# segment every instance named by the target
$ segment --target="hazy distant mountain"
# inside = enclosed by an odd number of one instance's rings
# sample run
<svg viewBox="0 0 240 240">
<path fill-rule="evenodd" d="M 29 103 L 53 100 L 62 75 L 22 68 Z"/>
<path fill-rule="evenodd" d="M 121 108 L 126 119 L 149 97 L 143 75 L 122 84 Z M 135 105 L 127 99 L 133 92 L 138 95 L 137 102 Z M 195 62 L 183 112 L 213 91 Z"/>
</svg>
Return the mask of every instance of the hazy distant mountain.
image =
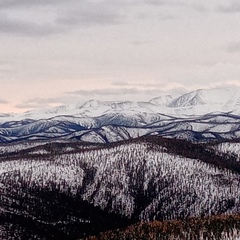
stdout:
<svg viewBox="0 0 240 240">
<path fill-rule="evenodd" d="M 69 138 L 76 138 L 84 141 L 97 142 L 109 142 L 123 140 L 149 134 L 157 134 L 168 137 L 182 138 L 194 141 L 217 139 L 231 139 L 240 137 L 240 88 L 219 88 L 217 89 L 203 89 L 190 92 L 180 96 L 164 95 L 153 99 L 148 102 L 114 101 L 109 101 L 103 102 L 95 100 L 91 100 L 83 104 L 74 104 L 26 112 L 22 114 L 9 115 L 5 114 L 0 115 L 0 142 L 28 139 Z"/>
</svg>

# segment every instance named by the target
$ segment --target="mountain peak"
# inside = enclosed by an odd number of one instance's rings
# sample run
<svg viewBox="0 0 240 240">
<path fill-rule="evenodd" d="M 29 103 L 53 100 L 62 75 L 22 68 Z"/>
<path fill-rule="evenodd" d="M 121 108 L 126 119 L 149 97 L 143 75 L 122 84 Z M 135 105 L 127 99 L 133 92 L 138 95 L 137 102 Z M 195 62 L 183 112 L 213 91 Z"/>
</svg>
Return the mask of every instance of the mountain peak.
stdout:
<svg viewBox="0 0 240 240">
<path fill-rule="evenodd" d="M 168 95 L 164 95 L 156 98 L 151 99 L 150 102 L 151 103 L 155 105 L 161 106 L 165 106 L 169 104 L 173 99 L 177 97 L 178 96 Z"/>
<path fill-rule="evenodd" d="M 240 99 L 239 88 L 214 88 L 212 89 L 199 89 L 185 94 L 173 100 L 168 106 L 174 108 L 187 107 L 191 107 L 201 105 L 211 105 L 215 107 L 216 107 L 216 105 L 224 106 L 228 103 L 236 104 L 234 103 L 239 102 L 240 102 Z M 233 101 L 233 97 L 234 99 L 236 101 Z"/>
<path fill-rule="evenodd" d="M 100 105 L 100 101 L 92 99 L 93 100 L 90 100 L 84 103 L 81 107 L 82 108 L 97 107 Z"/>
<path fill-rule="evenodd" d="M 56 107 L 50 107 L 45 109 L 33 110 L 20 114 L 0 114 L 0 121 L 3 123 L 9 121 L 14 121 L 28 118 L 35 119 L 48 119 L 53 117 L 67 115 L 67 116 L 86 117 L 97 117 L 106 114 L 113 114 L 120 113 L 131 116 L 137 113 L 156 114 L 162 114 L 170 116 L 184 118 L 187 116 L 199 116 L 210 113 L 217 112 L 221 112 L 226 113 L 230 112 L 233 114 L 239 114 L 240 96 L 240 88 L 236 87 L 232 88 L 199 89 L 182 95 L 164 95 L 152 99 L 148 102 L 118 101 L 99 101 L 93 99 L 84 103 L 73 103 L 69 105 L 64 105 Z"/>
</svg>

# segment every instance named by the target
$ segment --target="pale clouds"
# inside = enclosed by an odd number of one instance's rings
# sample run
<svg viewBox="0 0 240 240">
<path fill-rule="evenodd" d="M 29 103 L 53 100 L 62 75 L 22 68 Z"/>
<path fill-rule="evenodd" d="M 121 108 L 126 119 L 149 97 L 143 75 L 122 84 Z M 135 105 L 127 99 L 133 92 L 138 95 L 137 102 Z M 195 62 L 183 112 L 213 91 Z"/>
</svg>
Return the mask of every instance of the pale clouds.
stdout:
<svg viewBox="0 0 240 240">
<path fill-rule="evenodd" d="M 233 13 L 240 13 L 240 2 L 238 1 L 225 1 L 225 3 L 224 4 L 220 4 L 217 8 L 217 10 L 221 12 L 230 14 Z"/>
<path fill-rule="evenodd" d="M 124 15 L 122 15 L 120 9 L 118 9 L 109 4 L 99 2 L 99 3 L 92 4 L 94 3 L 82 4 L 76 9 L 70 9 L 63 14 L 63 16 L 59 16 L 56 20 L 56 23 L 65 25 L 70 26 L 82 26 L 87 27 L 99 25 L 113 25 L 122 23 L 123 19 L 124 19 Z"/>
<path fill-rule="evenodd" d="M 156 97 L 165 92 L 180 92 L 192 90 L 196 88 L 210 87 L 225 83 L 240 83 L 240 31 L 239 27 L 240 17 L 240 5 L 237 1 L 211 0 L 204 0 L 200 1 L 190 0 L 87 0 L 80 1 L 74 0 L 1 0 L 0 5 L 0 81 L 1 85 L 0 94 L 2 100 L 1 111 L 21 111 L 31 108 L 37 108 L 92 99 L 105 100 L 148 100 L 152 97 Z"/>
<path fill-rule="evenodd" d="M 113 82 L 112 85 L 115 86 L 125 86 L 129 85 L 129 83 L 122 81 L 116 81 L 118 82 Z"/>
<path fill-rule="evenodd" d="M 9 18 L 5 16 L 6 17 L 1 16 L 0 19 L 0 32 L 2 33 L 13 34 L 16 36 L 37 36 L 35 37 L 50 35 L 58 33 L 63 31 L 60 28 L 56 29 L 55 27 L 48 24 L 40 24 L 23 21 L 19 20 L 17 21 Z"/>
<path fill-rule="evenodd" d="M 9 102 L 5 100 L 3 100 L 5 99 L 0 99 L 0 104 L 7 104 Z"/>
<path fill-rule="evenodd" d="M 0 33 L 10 33 L 19 36 L 44 36 L 68 32 L 78 27 L 103 26 L 107 25 L 120 24 L 124 17 L 121 14 L 121 10 L 111 4 L 104 3 L 105 1 L 95 3 L 90 1 L 72 1 L 74 0 L 66 1 L 29 1 L 5 1 L 0 3 L 0 11 L 1 15 L 0 20 Z"/>
<path fill-rule="evenodd" d="M 52 1 L 46 0 L 40 0 L 42 1 L 36 0 L 2 0 L 0 3 L 0 9 L 11 8 L 20 7 L 24 7 L 40 5 L 58 4 L 62 2 L 65 2 L 65 0 L 50 0 Z"/>
<path fill-rule="evenodd" d="M 240 52 L 240 41 L 236 42 L 231 42 L 227 45 L 226 50 L 231 53 L 233 53 Z"/>
<path fill-rule="evenodd" d="M 120 24 L 127 24 L 130 16 L 131 16 L 134 9 L 139 7 L 144 9 L 144 6 L 153 6 L 159 8 L 159 9 L 167 7 L 183 7 L 199 9 L 203 9 L 202 5 L 187 1 L 164 0 L 128 1 L 123 0 L 113 1 L 106 0 L 96 1 L 57 0 L 52 1 L 44 0 L 40 1 L 34 0 L 7 0 L 0 3 L 0 11 L 1 15 L 0 22 L 0 33 L 9 33 L 14 34 L 17 36 L 43 36 L 55 34 L 64 33 L 80 27 L 104 26 Z M 167 20 L 177 17 L 169 14 L 160 15 L 159 20 Z"/>
<path fill-rule="evenodd" d="M 84 90 L 79 90 L 71 92 L 68 92 L 68 94 L 71 94 L 83 96 L 93 96 L 100 95 L 104 96 L 109 95 L 113 96 L 125 94 L 136 94 L 140 91 L 135 88 L 119 88 L 115 89 L 111 88 L 105 88 L 107 89 L 102 89 Z"/>
<path fill-rule="evenodd" d="M 61 99 L 57 98 L 32 98 L 15 105 L 16 108 L 24 109 L 35 108 L 42 108 L 50 105 L 54 103 L 60 104 L 61 103 Z"/>
<path fill-rule="evenodd" d="M 158 97 L 162 95 L 181 93 L 185 93 L 187 91 L 184 89 L 178 88 L 178 86 L 172 86 L 169 92 L 166 88 L 159 89 L 161 88 L 151 87 L 146 88 L 142 87 L 143 88 L 131 87 L 109 88 L 101 89 L 83 90 L 79 90 L 71 92 L 66 92 L 64 95 L 53 98 L 32 98 L 15 105 L 15 108 L 24 110 L 36 108 L 45 108 L 49 107 L 70 104 L 77 104 L 75 103 L 82 104 L 89 100 L 112 101 L 148 101 L 155 97 Z"/>
</svg>

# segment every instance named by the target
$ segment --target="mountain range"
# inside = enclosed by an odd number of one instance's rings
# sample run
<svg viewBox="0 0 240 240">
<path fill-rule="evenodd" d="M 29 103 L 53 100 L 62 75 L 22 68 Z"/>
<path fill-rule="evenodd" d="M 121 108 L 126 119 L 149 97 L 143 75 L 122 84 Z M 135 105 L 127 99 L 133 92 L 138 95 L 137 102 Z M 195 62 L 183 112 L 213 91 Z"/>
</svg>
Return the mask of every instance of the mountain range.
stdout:
<svg viewBox="0 0 240 240">
<path fill-rule="evenodd" d="M 160 135 L 165 137 L 185 139 L 192 141 L 203 141 L 233 139 L 240 137 L 240 88 L 229 88 L 201 89 L 181 95 L 163 95 L 146 102 L 118 101 L 104 101 L 91 100 L 83 104 L 78 103 L 38 110 L 34 110 L 19 114 L 0 114 L 0 142 L 8 142 L 24 140 L 71 139 L 77 139 L 88 142 L 104 143 L 130 139 L 146 135 Z"/>
<path fill-rule="evenodd" d="M 94 100 L 81 104 L 66 105 L 52 108 L 30 111 L 20 114 L 0 114 L 0 239 L 53 239 L 74 239 L 181 239 L 222 239 L 231 240 L 240 238 L 240 122 L 240 98 L 239 89 L 229 89 L 218 89 L 198 90 L 183 95 L 173 96 L 167 95 L 152 99 L 148 102 L 114 101 L 103 102 Z"/>
</svg>

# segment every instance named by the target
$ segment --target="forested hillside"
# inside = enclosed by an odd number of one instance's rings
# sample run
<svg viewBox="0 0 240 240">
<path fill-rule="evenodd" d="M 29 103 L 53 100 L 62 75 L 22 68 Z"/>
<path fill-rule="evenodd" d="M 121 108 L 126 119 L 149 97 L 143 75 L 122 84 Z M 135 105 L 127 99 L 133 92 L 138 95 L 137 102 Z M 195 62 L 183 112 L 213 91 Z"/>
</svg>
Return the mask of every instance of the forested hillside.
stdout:
<svg viewBox="0 0 240 240">
<path fill-rule="evenodd" d="M 227 152 L 227 143 L 204 144 L 190 143 L 184 140 L 166 139 L 156 136 L 149 136 L 111 144 L 88 144 L 75 141 L 37 142 L 27 142 L 20 144 L 7 144 L 0 147 L 0 204 L 1 231 L 3 236 L 25 236 L 26 240 L 34 236 L 38 239 L 74 239 L 85 236 L 143 221 L 161 221 L 192 218 L 223 214 L 234 214 L 240 211 L 240 165 L 238 155 L 232 149 L 236 149 L 231 146 Z"/>
<path fill-rule="evenodd" d="M 201 240 L 205 239 L 216 240 L 236 240 L 240 239 L 240 217 L 239 213 L 234 215 L 221 215 L 199 218 L 190 218 L 183 220 L 175 220 L 160 222 L 159 221 L 147 222 L 138 223 L 134 225 L 132 225 L 125 229 L 119 229 L 103 233 L 97 236 L 86 238 L 89 240 L 106 240 L 110 239 L 114 240 L 120 239 L 124 240 L 131 239 L 145 239 L 154 240 L 158 239 L 165 240 Z"/>
</svg>

